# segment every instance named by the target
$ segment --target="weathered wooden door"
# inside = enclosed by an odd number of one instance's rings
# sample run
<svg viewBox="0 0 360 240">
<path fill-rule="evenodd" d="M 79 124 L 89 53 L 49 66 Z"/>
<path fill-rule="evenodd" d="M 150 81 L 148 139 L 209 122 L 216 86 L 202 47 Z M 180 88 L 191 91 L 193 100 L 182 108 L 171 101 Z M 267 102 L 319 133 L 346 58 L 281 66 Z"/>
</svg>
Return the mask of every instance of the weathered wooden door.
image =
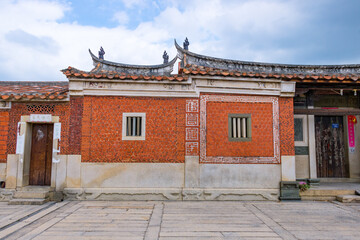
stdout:
<svg viewBox="0 0 360 240">
<path fill-rule="evenodd" d="M 337 178 L 348 177 L 348 165 L 346 159 L 344 148 L 344 133 L 343 116 L 315 116 L 315 126 L 316 148 L 317 170 L 318 177 L 329 178 L 333 177 Z"/>
<path fill-rule="evenodd" d="M 53 124 L 33 124 L 32 136 L 31 149 L 30 170 L 29 183 L 31 185 L 51 185 L 51 176 L 52 154 L 53 132 Z"/>
</svg>

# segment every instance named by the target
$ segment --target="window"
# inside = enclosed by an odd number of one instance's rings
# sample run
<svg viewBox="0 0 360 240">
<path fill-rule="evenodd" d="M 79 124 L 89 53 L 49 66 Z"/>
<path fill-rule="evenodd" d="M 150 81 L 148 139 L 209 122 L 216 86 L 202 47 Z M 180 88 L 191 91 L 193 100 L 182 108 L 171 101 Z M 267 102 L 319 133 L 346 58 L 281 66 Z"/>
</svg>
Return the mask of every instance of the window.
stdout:
<svg viewBox="0 0 360 240">
<path fill-rule="evenodd" d="M 301 118 L 294 118 L 294 140 L 297 141 L 304 141 L 303 126 L 303 119 Z"/>
<path fill-rule="evenodd" d="M 145 140 L 145 126 L 146 114 L 144 113 L 123 113 L 122 134 L 122 140 Z"/>
<path fill-rule="evenodd" d="M 228 135 L 229 139 L 229 141 L 251 141 L 251 115 L 249 114 L 229 114 L 228 119 L 229 131 Z"/>
<path fill-rule="evenodd" d="M 295 146 L 308 146 L 308 138 L 307 119 L 307 115 L 294 115 L 294 134 Z"/>
</svg>

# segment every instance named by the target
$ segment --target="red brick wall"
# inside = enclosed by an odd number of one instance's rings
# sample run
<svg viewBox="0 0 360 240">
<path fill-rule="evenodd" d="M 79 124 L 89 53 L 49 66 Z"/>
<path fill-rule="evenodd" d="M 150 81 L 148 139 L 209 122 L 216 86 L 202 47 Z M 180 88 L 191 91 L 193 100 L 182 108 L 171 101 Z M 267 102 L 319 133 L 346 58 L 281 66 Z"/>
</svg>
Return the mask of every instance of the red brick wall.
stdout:
<svg viewBox="0 0 360 240">
<path fill-rule="evenodd" d="M 207 102 L 207 114 L 206 119 L 207 135 L 206 156 L 221 156 L 236 157 L 240 156 L 245 157 L 266 157 L 274 155 L 273 146 L 273 130 L 272 126 L 273 122 L 272 114 L 273 116 L 272 103 L 259 103 L 229 102 Z M 228 114 L 251 114 L 252 128 L 252 141 L 246 142 L 230 142 L 228 139 Z"/>
<path fill-rule="evenodd" d="M 0 111 L 0 163 L 6 163 L 7 155 L 7 143 L 8 137 L 9 119 L 9 112 L 7 111 Z"/>
<path fill-rule="evenodd" d="M 175 98 L 126 97 L 107 97 L 87 96 L 84 97 L 82 129 L 82 142 L 81 153 L 83 162 L 172 162 L 180 163 L 184 162 L 185 150 L 185 99 Z M 134 141 L 122 141 L 122 112 L 133 112 L 146 113 L 146 139 Z"/>
<path fill-rule="evenodd" d="M 295 155 L 294 138 L 294 121 L 293 102 L 293 98 L 279 98 L 280 118 L 280 138 L 281 142 L 280 149 L 281 155 L 288 155 L 293 156 Z"/>
<path fill-rule="evenodd" d="M 54 116 L 58 116 L 61 124 L 61 131 L 60 154 L 73 154 L 72 146 L 69 143 L 69 118 L 70 114 L 69 107 L 69 102 L 57 103 L 45 103 L 47 102 L 36 103 L 30 102 L 32 103 L 13 103 L 10 111 L 9 122 L 9 135 L 7 147 L 8 147 L 8 154 L 15 154 L 16 149 L 17 127 L 18 122 L 20 122 L 22 115 L 39 114 L 51 114 Z M 38 106 L 37 110 L 29 110 L 27 105 Z"/>
<path fill-rule="evenodd" d="M 71 146 L 71 154 L 81 154 L 81 143 L 82 137 L 81 139 L 82 128 L 83 106 L 83 97 L 71 97 L 70 104 L 70 116 L 69 137 L 69 146 Z"/>
</svg>

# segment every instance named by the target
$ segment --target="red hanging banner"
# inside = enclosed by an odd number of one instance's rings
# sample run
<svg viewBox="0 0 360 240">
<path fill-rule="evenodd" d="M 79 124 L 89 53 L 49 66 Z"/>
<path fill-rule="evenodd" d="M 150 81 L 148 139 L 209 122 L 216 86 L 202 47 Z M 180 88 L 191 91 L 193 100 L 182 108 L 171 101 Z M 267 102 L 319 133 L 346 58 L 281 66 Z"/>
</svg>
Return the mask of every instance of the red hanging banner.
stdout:
<svg viewBox="0 0 360 240">
<path fill-rule="evenodd" d="M 347 117 L 348 121 L 348 136 L 349 148 L 350 152 L 355 152 L 355 142 L 354 129 L 354 125 L 356 122 L 356 117 L 352 115 L 350 115 Z"/>
</svg>

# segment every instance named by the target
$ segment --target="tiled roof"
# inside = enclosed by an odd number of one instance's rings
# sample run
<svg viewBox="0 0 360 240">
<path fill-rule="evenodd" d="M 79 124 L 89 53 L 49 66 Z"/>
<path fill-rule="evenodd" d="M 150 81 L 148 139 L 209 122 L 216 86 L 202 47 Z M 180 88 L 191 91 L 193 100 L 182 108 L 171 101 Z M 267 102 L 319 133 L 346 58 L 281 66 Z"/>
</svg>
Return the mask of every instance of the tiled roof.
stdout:
<svg viewBox="0 0 360 240">
<path fill-rule="evenodd" d="M 89 52 L 94 64 L 95 68 L 90 72 L 110 71 L 132 75 L 156 76 L 164 76 L 162 75 L 170 76 L 174 65 L 177 59 L 176 55 L 170 62 L 161 64 L 153 65 L 135 65 L 119 63 L 108 61 L 97 57 L 89 50 Z"/>
<path fill-rule="evenodd" d="M 0 82 L 0 100 L 12 101 L 17 100 L 63 100 L 67 98 L 69 89 L 68 86 L 68 82 L 14 82 L 10 81 L 8 82 Z"/>
<path fill-rule="evenodd" d="M 312 82 L 323 83 L 360 83 L 360 74 L 334 74 L 330 75 L 324 74 L 302 74 L 292 73 L 284 74 L 264 72 L 251 72 L 235 70 L 229 70 L 199 66 L 192 64 L 187 64 L 184 68 L 180 68 L 179 73 L 194 75 L 214 76 L 229 77 L 244 77 L 267 78 L 272 78 L 291 81 L 308 83 Z"/>
<path fill-rule="evenodd" d="M 249 77 L 274 78 L 298 82 L 316 82 L 320 83 L 324 82 L 329 83 L 360 83 L 360 64 L 334 65 L 303 65 L 285 64 L 269 63 L 251 62 L 227 59 L 218 58 L 197 54 L 184 49 L 178 45 L 175 40 L 175 46 L 178 52 L 178 56 L 181 60 L 181 65 L 185 74 L 218 76 Z"/>
<path fill-rule="evenodd" d="M 129 74 L 113 71 L 104 71 L 106 70 L 97 71 L 97 70 L 89 72 L 82 71 L 72 67 L 68 67 L 67 69 L 62 70 L 62 71 L 67 77 L 86 78 L 93 78 L 98 79 L 102 78 L 109 79 L 133 80 L 155 80 L 160 81 L 164 80 L 173 81 L 185 81 L 187 80 L 187 76 L 180 75 L 178 74 L 166 76 L 166 75 L 161 76 L 157 75 L 147 76 L 149 75 L 141 75 Z"/>
</svg>

